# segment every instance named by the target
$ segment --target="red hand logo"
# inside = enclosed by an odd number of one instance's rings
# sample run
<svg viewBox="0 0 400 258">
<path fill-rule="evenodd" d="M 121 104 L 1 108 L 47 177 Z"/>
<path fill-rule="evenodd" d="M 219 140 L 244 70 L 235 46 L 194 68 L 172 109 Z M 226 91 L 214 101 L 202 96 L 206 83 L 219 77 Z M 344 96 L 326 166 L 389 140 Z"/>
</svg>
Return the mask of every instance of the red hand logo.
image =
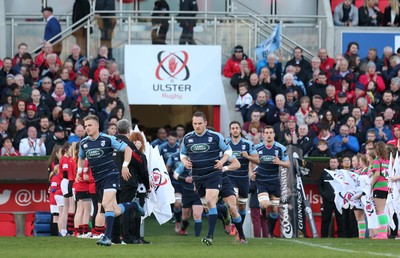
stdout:
<svg viewBox="0 0 400 258">
<path fill-rule="evenodd" d="M 174 72 L 177 66 L 177 63 L 175 57 L 172 56 L 169 60 L 169 69 L 171 73 L 175 73 Z"/>
</svg>

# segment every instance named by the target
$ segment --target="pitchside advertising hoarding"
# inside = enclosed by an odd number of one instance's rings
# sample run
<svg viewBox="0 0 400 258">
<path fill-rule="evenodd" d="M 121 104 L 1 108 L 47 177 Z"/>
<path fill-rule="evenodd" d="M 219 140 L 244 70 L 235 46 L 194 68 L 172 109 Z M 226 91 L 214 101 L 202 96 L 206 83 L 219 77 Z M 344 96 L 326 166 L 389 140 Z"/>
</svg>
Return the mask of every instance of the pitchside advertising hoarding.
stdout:
<svg viewBox="0 0 400 258">
<path fill-rule="evenodd" d="M 45 211 L 49 211 L 48 188 L 48 183 L 35 183 L 37 184 L 29 183 L 17 183 L 15 184 L 0 184 L 0 213 L 11 212 L 28 212 Z"/>
</svg>

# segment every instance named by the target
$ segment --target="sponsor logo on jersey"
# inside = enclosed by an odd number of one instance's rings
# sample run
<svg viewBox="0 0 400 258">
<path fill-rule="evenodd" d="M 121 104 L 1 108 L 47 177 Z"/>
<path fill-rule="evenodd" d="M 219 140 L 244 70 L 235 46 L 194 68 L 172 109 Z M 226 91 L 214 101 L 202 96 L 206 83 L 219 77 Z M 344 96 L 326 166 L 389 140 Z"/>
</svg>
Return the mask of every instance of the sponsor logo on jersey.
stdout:
<svg viewBox="0 0 400 258">
<path fill-rule="evenodd" d="M 205 152 L 210 149 L 210 146 L 208 144 L 200 143 L 199 144 L 195 144 L 190 147 L 192 148 L 190 148 L 192 152 L 199 153 Z"/>
<path fill-rule="evenodd" d="M 260 157 L 260 162 L 265 162 L 263 163 L 272 162 L 275 157 L 273 156 L 268 155 Z"/>
<path fill-rule="evenodd" d="M 84 143 L 83 148 L 87 148 L 88 146 L 89 145 L 85 144 Z"/>
<path fill-rule="evenodd" d="M 246 149 L 246 145 L 242 145 L 242 150 L 245 150 Z"/>
<path fill-rule="evenodd" d="M 275 150 L 275 156 L 278 156 L 279 152 L 278 150 Z"/>
<path fill-rule="evenodd" d="M 102 140 L 101 142 L 101 146 L 104 147 L 105 145 L 105 140 Z"/>
<path fill-rule="evenodd" d="M 189 143 L 193 143 L 193 139 L 189 139 L 188 141 Z"/>
<path fill-rule="evenodd" d="M 88 158 L 97 158 L 101 157 L 104 153 L 103 150 L 102 150 L 98 148 L 94 149 L 92 149 L 86 152 L 87 159 Z"/>
<path fill-rule="evenodd" d="M 241 151 L 233 151 L 233 153 L 237 158 L 242 156 Z"/>
</svg>

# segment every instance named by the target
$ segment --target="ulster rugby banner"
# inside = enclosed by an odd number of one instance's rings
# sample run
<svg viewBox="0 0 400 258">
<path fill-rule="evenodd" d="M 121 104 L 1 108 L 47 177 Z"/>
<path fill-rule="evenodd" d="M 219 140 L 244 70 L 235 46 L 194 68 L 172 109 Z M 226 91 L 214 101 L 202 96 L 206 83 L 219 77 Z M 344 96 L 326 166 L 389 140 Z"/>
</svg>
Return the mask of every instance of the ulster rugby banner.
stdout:
<svg viewBox="0 0 400 258">
<path fill-rule="evenodd" d="M 220 105 L 226 101 L 223 90 L 220 71 L 221 71 L 221 46 L 195 46 L 173 45 L 169 46 L 161 45 L 125 45 L 125 76 L 127 88 L 129 104 L 140 105 Z"/>
</svg>

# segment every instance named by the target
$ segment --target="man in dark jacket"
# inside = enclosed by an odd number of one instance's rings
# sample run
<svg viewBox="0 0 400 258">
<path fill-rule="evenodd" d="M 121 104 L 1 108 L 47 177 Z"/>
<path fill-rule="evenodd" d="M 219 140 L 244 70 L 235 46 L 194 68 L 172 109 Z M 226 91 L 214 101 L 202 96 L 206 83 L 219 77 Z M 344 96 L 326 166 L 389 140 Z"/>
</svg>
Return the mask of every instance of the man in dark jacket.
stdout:
<svg viewBox="0 0 400 258">
<path fill-rule="evenodd" d="M 115 1 L 113 0 L 96 0 L 95 9 L 97 11 L 112 11 L 109 13 L 103 13 L 96 15 L 97 20 L 99 28 L 101 32 L 101 45 L 105 45 L 108 49 L 109 57 L 112 57 L 112 36 L 116 23 L 116 19 L 112 17 L 108 18 L 110 16 L 115 16 L 115 13 L 112 12 L 115 11 Z"/>
<path fill-rule="evenodd" d="M 344 232 L 343 229 L 343 222 L 341 213 L 338 211 L 334 202 L 335 194 L 334 196 L 334 191 L 330 183 L 324 180 L 333 180 L 332 176 L 324 170 L 321 173 L 318 183 L 318 188 L 319 192 L 323 199 L 323 202 L 321 210 L 322 214 L 321 237 L 329 237 L 329 229 L 332 217 L 332 212 L 335 212 L 335 217 L 337 225 L 338 230 L 338 237 L 343 237 Z M 329 169 L 332 170 L 338 169 L 339 165 L 338 158 L 332 157 L 329 162 Z"/>
<path fill-rule="evenodd" d="M 147 190 L 150 188 L 146 156 L 139 151 L 143 148 L 142 142 L 138 141 L 133 142 L 128 139 L 130 132 L 130 124 L 128 120 L 123 119 L 118 122 L 117 127 L 118 135 L 116 136 L 118 140 L 124 142 L 133 150 L 132 154 L 132 158 L 128 166 L 131 176 L 126 182 L 121 176 L 120 184 L 121 189 L 118 193 L 118 201 L 123 202 L 131 202 L 135 197 L 139 199 L 139 203 L 143 208 Z M 124 214 L 120 218 L 122 241 L 128 244 L 149 244 L 150 242 L 146 241 L 140 234 L 141 217 L 134 212 L 126 210 Z M 123 165 L 124 159 L 124 153 L 117 152 L 115 158 L 115 162 L 120 172 Z M 115 229 L 119 227 L 118 222 L 113 224 L 118 226 L 113 228 L 112 242 L 116 243 L 119 239 L 119 233 Z M 139 189 L 144 185 L 145 189 Z"/>
<path fill-rule="evenodd" d="M 169 29 L 169 26 L 168 19 L 162 19 L 168 17 L 169 17 L 169 13 L 161 13 L 161 11 L 169 11 L 170 9 L 168 3 L 164 0 L 159 0 L 155 1 L 153 10 L 158 12 L 156 13 L 152 13 L 152 17 L 154 17 L 152 20 L 152 26 L 153 26 L 151 34 L 152 42 L 152 44 L 161 44 L 165 45 L 166 35 Z M 158 17 L 163 17 L 161 18 L 156 18 Z"/>
<path fill-rule="evenodd" d="M 73 28 L 74 29 L 79 26 L 86 23 L 88 19 L 81 21 L 79 24 L 78 22 L 89 14 L 91 10 L 90 9 L 90 4 L 88 0 L 75 0 L 73 7 L 72 20 L 75 25 Z M 87 29 L 83 26 L 73 33 L 73 34 L 76 38 L 76 42 L 78 46 L 80 46 L 82 50 L 81 53 L 84 57 L 86 55 L 87 39 Z"/>
<path fill-rule="evenodd" d="M 179 40 L 179 44 L 184 45 L 187 43 L 190 45 L 196 45 L 196 43 L 193 37 L 193 28 L 194 28 L 196 24 L 196 20 L 194 19 L 181 18 L 177 21 L 179 22 L 181 27 L 182 27 L 182 32 L 181 36 Z M 181 0 L 180 3 L 180 11 L 190 11 L 190 13 L 181 13 L 177 16 L 186 17 L 195 17 L 197 13 L 192 13 L 198 11 L 198 9 L 197 0 Z"/>
</svg>

